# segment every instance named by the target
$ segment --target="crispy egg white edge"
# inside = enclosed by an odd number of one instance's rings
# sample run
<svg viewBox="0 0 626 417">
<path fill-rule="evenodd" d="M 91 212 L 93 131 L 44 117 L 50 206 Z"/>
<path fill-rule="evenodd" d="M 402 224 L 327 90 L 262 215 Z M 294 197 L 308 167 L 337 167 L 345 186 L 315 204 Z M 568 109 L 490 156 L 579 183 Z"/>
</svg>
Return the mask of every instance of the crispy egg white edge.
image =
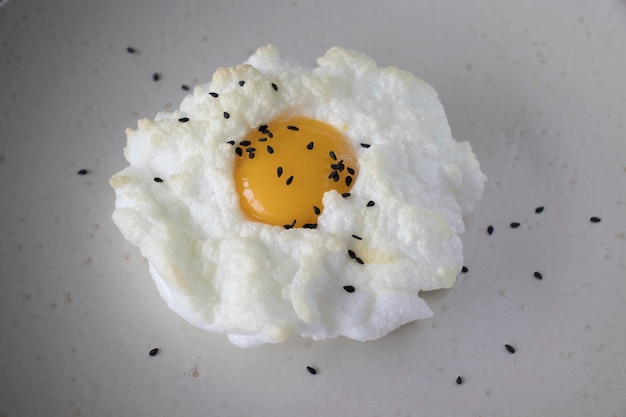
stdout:
<svg viewBox="0 0 626 417">
<path fill-rule="evenodd" d="M 125 156 L 131 165 L 110 179 L 117 195 L 113 219 L 124 235 L 149 261 L 151 273 L 167 305 L 195 326 L 229 335 L 231 342 L 242 347 L 279 342 L 297 334 L 318 340 L 342 335 L 358 340 L 376 339 L 407 322 L 433 315 L 417 292 L 452 287 L 463 262 L 460 235 L 464 230 L 463 218 L 480 199 L 486 179 L 468 142 L 457 143 L 452 137 L 442 105 L 432 87 L 412 74 L 394 67 L 380 68 L 363 53 L 332 47 L 311 71 L 282 61 L 275 46 L 261 47 L 246 63 L 234 68 L 219 68 L 210 83 L 198 86 L 184 99 L 179 110 L 138 121 L 138 129 L 128 129 Z M 253 129 L 278 117 L 305 116 L 329 123 L 344 133 L 357 153 L 360 171 L 348 199 L 327 191 L 317 230 L 283 228 L 246 220 L 240 210 L 232 176 L 235 153 L 227 141 L 240 139 Z M 347 256 L 348 248 L 363 256 L 367 263 L 361 266 Z M 341 287 L 352 284 L 357 290 L 349 295 Z M 360 242 L 350 238 L 353 233 L 363 238 Z M 188 116 L 189 122 L 182 124 L 177 119 Z M 372 208 L 365 205 L 370 199 L 377 203 Z M 370 143 L 371 148 L 360 148 L 360 143 Z M 154 177 L 163 178 L 163 183 L 153 182 Z M 217 99 L 207 93 L 219 92 Z"/>
</svg>

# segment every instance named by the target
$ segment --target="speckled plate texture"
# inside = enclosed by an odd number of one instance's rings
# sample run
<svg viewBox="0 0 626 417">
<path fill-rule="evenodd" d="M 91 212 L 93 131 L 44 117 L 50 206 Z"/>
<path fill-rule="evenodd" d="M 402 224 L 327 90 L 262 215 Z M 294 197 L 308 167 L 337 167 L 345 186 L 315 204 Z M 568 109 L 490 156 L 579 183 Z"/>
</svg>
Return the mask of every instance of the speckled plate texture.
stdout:
<svg viewBox="0 0 626 417">
<path fill-rule="evenodd" d="M 325 416 L 626 416 L 626 42 L 626 2 L 622 0 L 438 1 L 241 1 L 157 0 L 68 1 L 0 0 L 0 295 L 0 416 Z M 392 65 L 411 71 L 431 83 L 439 91 L 455 138 L 471 142 L 488 179 L 482 202 L 466 220 L 465 269 L 452 289 L 423 294 L 435 314 L 433 318 L 408 324 L 377 341 L 361 343 L 342 338 L 320 342 L 301 339 L 249 349 L 233 347 L 224 336 L 205 333 L 184 322 L 164 304 L 137 249 L 125 241 L 110 219 L 115 202 L 108 178 L 124 166 L 125 127 L 136 126 L 136 119 L 176 108 L 190 87 L 208 81 L 217 67 L 237 65 L 267 42 L 276 44 L 283 55 L 309 65 L 334 44 L 363 51 L 383 66 Z"/>
</svg>

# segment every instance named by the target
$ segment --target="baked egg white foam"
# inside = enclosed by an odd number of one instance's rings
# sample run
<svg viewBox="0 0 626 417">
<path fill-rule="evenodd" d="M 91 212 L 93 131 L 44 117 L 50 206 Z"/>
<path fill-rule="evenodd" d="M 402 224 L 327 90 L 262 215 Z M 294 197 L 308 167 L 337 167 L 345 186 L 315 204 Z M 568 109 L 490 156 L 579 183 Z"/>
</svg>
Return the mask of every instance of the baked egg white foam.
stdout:
<svg viewBox="0 0 626 417">
<path fill-rule="evenodd" d="M 128 241 L 137 246 L 149 262 L 151 274 L 168 306 L 196 327 L 227 334 L 230 342 L 242 347 L 281 342 L 297 334 L 317 340 L 342 336 L 362 341 L 379 338 L 407 322 L 433 316 L 418 292 L 452 287 L 463 264 L 461 234 L 464 230 L 463 218 L 481 197 L 486 179 L 468 142 L 457 143 L 452 137 L 443 108 L 433 87 L 411 74 L 395 67 L 379 68 L 374 61 L 361 53 L 336 47 L 329 50 L 312 70 L 283 61 L 274 45 L 258 49 L 242 66 L 218 69 L 210 83 L 197 86 L 176 111 L 159 113 L 154 120 L 140 119 L 137 129 L 128 129 L 125 156 L 130 166 L 110 178 L 117 197 L 113 220 Z M 319 194 L 320 206 L 313 207 L 315 224 L 271 224 L 251 217 L 242 210 L 243 199 L 251 199 L 252 191 L 245 198 L 236 191 L 238 186 L 254 178 L 236 179 L 234 173 L 240 161 L 265 161 L 270 164 L 291 141 L 271 136 L 276 122 L 300 117 L 326 124 L 339 133 L 357 160 L 351 166 L 322 149 L 320 162 L 329 166 L 328 184 L 343 184 L 346 189 L 331 189 Z M 306 171 L 312 162 L 283 160 L 275 177 L 295 188 L 301 176 L 281 172 L 292 163 Z M 294 202 L 270 190 L 280 207 Z M 315 136 L 302 139 L 313 152 Z"/>
</svg>

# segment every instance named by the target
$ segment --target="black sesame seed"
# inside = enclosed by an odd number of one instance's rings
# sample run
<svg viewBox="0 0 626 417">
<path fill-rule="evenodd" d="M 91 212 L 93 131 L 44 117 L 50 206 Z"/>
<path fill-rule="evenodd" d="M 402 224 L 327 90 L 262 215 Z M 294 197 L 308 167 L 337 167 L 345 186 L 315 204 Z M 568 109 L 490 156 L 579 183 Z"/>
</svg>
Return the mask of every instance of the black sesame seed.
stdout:
<svg viewBox="0 0 626 417">
<path fill-rule="evenodd" d="M 190 119 L 186 117 L 181 117 L 183 118 L 179 118 L 178 121 L 182 123 L 185 123 L 189 121 Z"/>
<path fill-rule="evenodd" d="M 164 181 L 159 177 L 155 177 L 153 178 L 154 182 L 161 183 Z"/>
<path fill-rule="evenodd" d="M 278 91 L 278 88 L 276 84 L 274 83 L 271 84 L 273 89 L 275 90 L 273 91 Z"/>
<path fill-rule="evenodd" d="M 230 114 L 227 112 L 223 112 L 223 116 L 226 120 L 227 119 L 230 117 Z"/>
<path fill-rule="evenodd" d="M 512 222 L 511 224 L 510 222 L 510 227 L 513 228 L 517 228 L 521 225 L 520 224 L 519 222 Z"/>
<path fill-rule="evenodd" d="M 302 226 L 302 227 L 308 229 L 315 229 L 317 228 L 317 224 L 315 223 L 307 223 Z"/>
<path fill-rule="evenodd" d="M 228 144 L 233 145 L 235 144 L 235 141 L 233 140 L 231 140 L 227 142 Z"/>
<path fill-rule="evenodd" d="M 314 213 L 317 215 L 319 215 L 321 212 L 320 208 L 316 206 L 313 206 Z"/>
<path fill-rule="evenodd" d="M 182 83 L 181 88 L 184 91 L 189 91 L 190 89 L 191 88 L 187 85 L 183 84 Z"/>
<path fill-rule="evenodd" d="M 283 172 L 283 168 L 279 166 L 277 169 L 277 176 L 280 177 L 282 176 Z"/>
<path fill-rule="evenodd" d="M 253 159 L 255 157 L 255 153 L 254 152 L 250 152 L 248 155 L 249 159 Z"/>
<path fill-rule="evenodd" d="M 247 140 L 243 140 L 245 141 L 240 141 L 240 145 L 243 146 L 247 146 L 251 145 L 251 141 Z"/>
<path fill-rule="evenodd" d="M 153 81 L 159 81 L 161 77 L 161 75 L 159 73 L 155 72 L 152 77 Z"/>
<path fill-rule="evenodd" d="M 329 154 L 329 155 L 333 160 L 337 160 L 336 153 L 335 155 L 334 151 L 330 151 Z"/>
<path fill-rule="evenodd" d="M 89 171 L 85 169 L 81 169 L 76 173 L 79 175 L 86 175 L 88 172 Z"/>
<path fill-rule="evenodd" d="M 375 202 L 370 200 L 369 202 L 368 200 L 367 207 L 371 207 L 375 205 Z"/>
<path fill-rule="evenodd" d="M 364 264 L 364 262 L 361 258 L 357 257 L 356 256 L 355 261 L 358 263 L 362 265 Z"/>
<path fill-rule="evenodd" d="M 240 147 L 236 147 L 235 151 L 237 155 L 241 157 L 243 155 L 243 151 Z"/>
<path fill-rule="evenodd" d="M 357 235 L 354 234 L 350 237 L 354 237 L 353 238 L 358 240 L 362 240 L 362 237 L 361 237 Z"/>
<path fill-rule="evenodd" d="M 535 209 L 535 213 L 542 213 L 544 211 L 544 207 L 542 206 L 540 206 Z"/>
<path fill-rule="evenodd" d="M 462 273 L 467 273 L 469 271 L 467 267 L 465 266 L 463 266 L 461 270 Z"/>
<path fill-rule="evenodd" d="M 150 356 L 156 356 L 159 351 L 159 348 L 154 348 L 150 350 L 149 353 Z"/>
<path fill-rule="evenodd" d="M 514 354 L 516 350 L 515 349 L 514 347 L 508 344 L 505 344 L 505 347 L 508 352 L 512 354 Z"/>
<path fill-rule="evenodd" d="M 261 125 L 260 127 L 259 125 L 258 131 L 261 132 L 266 133 L 267 131 L 268 125 Z"/>
<path fill-rule="evenodd" d="M 343 286 L 343 288 L 346 292 L 351 293 L 355 292 L 355 287 L 351 285 L 345 285 L 347 286 Z"/>
<path fill-rule="evenodd" d="M 314 368 L 310 366 L 307 366 L 306 368 L 310 374 L 314 375 L 317 374 L 317 370 Z"/>
<path fill-rule="evenodd" d="M 356 257 L 356 256 L 355 252 L 349 249 L 348 252 L 348 256 L 349 254 L 350 258 L 355 259 Z"/>
<path fill-rule="evenodd" d="M 540 280 L 544 279 L 543 278 L 542 274 L 539 272 L 534 272 L 533 276 L 537 279 Z"/>
<path fill-rule="evenodd" d="M 245 82 L 246 81 L 242 80 L 240 82 L 239 80 L 239 84 L 242 88 L 244 86 Z"/>
<path fill-rule="evenodd" d="M 328 177 L 329 179 L 333 179 L 336 182 L 340 181 L 339 180 L 339 175 L 337 171 L 335 170 L 330 173 Z"/>
<path fill-rule="evenodd" d="M 270 138 L 273 138 L 273 134 L 269 131 L 265 132 L 267 133 L 263 132 Z"/>
<path fill-rule="evenodd" d="M 487 228 L 487 233 L 490 235 L 492 235 L 494 231 L 494 227 L 491 225 L 490 224 Z"/>
<path fill-rule="evenodd" d="M 342 193 L 342 197 L 345 198 L 349 197 L 351 194 L 348 192 L 344 193 Z"/>
<path fill-rule="evenodd" d="M 347 176 L 345 179 L 346 186 L 350 186 L 352 182 L 352 178 L 351 176 Z"/>
<path fill-rule="evenodd" d="M 286 229 L 290 229 L 294 227 L 296 223 L 296 219 L 294 219 L 291 224 L 287 224 L 283 226 Z"/>
<path fill-rule="evenodd" d="M 307 147 L 308 150 L 312 150 L 314 146 L 314 142 L 309 142 L 306 147 Z"/>
<path fill-rule="evenodd" d="M 286 181 L 286 185 L 290 185 L 293 181 L 293 176 L 290 176 Z"/>
<path fill-rule="evenodd" d="M 590 218 L 590 221 L 593 223 L 597 223 L 601 222 L 601 218 L 594 216 Z"/>
<path fill-rule="evenodd" d="M 372 145 L 365 143 L 361 143 L 361 145 L 360 143 L 361 147 L 366 148 L 368 148 Z"/>
<path fill-rule="evenodd" d="M 267 145 L 267 149 L 268 153 L 272 154 L 274 153 L 274 149 L 269 145 Z"/>
<path fill-rule="evenodd" d="M 136 49 L 132 47 L 127 47 L 126 50 L 128 53 L 132 54 L 136 53 Z"/>
<path fill-rule="evenodd" d="M 347 167 L 347 170 L 349 174 L 353 175 L 355 174 L 355 170 L 353 168 L 349 167 Z"/>
<path fill-rule="evenodd" d="M 459 386 L 460 385 L 463 383 L 463 378 L 460 376 L 458 376 L 456 380 L 456 382 Z"/>
<path fill-rule="evenodd" d="M 295 126 L 290 125 L 286 127 L 288 128 L 287 129 L 295 131 L 299 131 L 299 128 Z"/>
<path fill-rule="evenodd" d="M 216 98 L 219 97 L 219 94 L 215 92 L 209 92 L 209 96 L 210 94 L 211 96 Z"/>
<path fill-rule="evenodd" d="M 264 137 L 262 137 L 257 140 L 260 142 L 264 142 L 268 140 L 268 138 Z"/>
</svg>

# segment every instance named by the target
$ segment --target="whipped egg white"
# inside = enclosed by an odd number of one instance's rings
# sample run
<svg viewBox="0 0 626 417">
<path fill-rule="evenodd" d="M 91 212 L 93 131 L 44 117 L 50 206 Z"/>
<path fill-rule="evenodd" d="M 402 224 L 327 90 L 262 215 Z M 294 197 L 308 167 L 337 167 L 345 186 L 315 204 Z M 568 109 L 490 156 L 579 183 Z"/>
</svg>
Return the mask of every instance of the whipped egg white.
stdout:
<svg viewBox="0 0 626 417">
<path fill-rule="evenodd" d="M 128 241 L 137 246 L 149 262 L 151 275 L 168 306 L 196 327 L 228 335 L 230 342 L 242 347 L 281 342 L 297 334 L 317 340 L 342 336 L 362 341 L 379 338 L 407 322 L 433 316 L 418 292 L 452 287 L 463 264 L 461 234 L 464 230 L 463 218 L 481 198 L 485 179 L 469 143 L 454 140 L 435 89 L 414 75 L 394 67 L 379 68 L 367 55 L 342 48 L 331 48 L 312 70 L 283 61 L 274 45 L 259 48 L 243 65 L 218 69 L 210 83 L 197 86 L 176 111 L 159 113 L 154 120 L 140 119 L 136 129 L 128 129 L 124 154 L 130 165 L 110 179 L 117 197 L 113 220 Z"/>
</svg>

